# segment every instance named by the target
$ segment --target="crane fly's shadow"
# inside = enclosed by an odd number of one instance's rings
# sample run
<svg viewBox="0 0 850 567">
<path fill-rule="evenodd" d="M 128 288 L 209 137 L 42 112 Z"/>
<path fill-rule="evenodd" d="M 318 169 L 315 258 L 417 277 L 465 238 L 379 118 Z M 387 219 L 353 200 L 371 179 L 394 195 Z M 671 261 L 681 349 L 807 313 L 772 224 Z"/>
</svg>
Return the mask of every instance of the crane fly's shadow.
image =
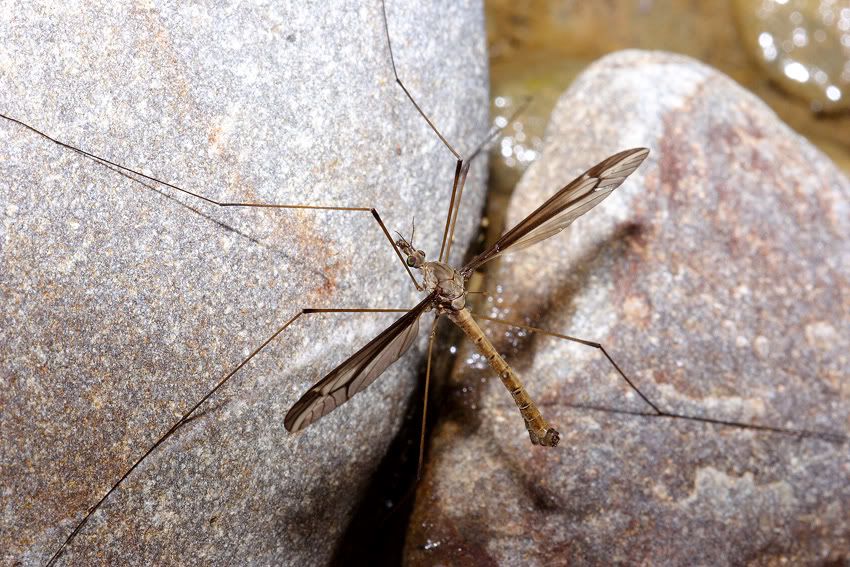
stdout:
<svg viewBox="0 0 850 567">
<path fill-rule="evenodd" d="M 629 241 L 643 236 L 647 229 L 644 225 L 637 223 L 627 223 L 617 227 L 613 232 L 591 245 L 570 267 L 570 277 L 559 280 L 559 285 L 549 294 L 531 294 L 524 296 L 521 309 L 510 319 L 526 325 L 539 327 L 556 332 L 573 332 L 574 336 L 594 340 L 593 330 L 554 329 L 550 323 L 557 313 L 557 319 L 570 319 L 576 312 L 575 300 L 580 291 L 592 283 L 593 275 L 603 269 L 611 271 L 614 265 L 626 263 L 629 253 Z M 491 379 L 496 379 L 488 365 L 472 366 L 468 364 L 454 370 L 460 379 L 447 389 L 443 405 L 449 418 L 461 424 L 460 430 L 472 435 L 480 429 L 483 419 L 480 412 L 468 409 L 481 407 L 485 387 L 490 387 Z M 499 352 L 506 353 L 506 358 L 521 376 L 526 376 L 531 392 L 537 388 L 535 377 L 529 372 L 537 355 L 552 338 L 530 332 L 518 334 L 505 325 L 481 321 L 484 330 Z M 600 375 L 587 376 L 586 381 L 598 380 Z M 569 361 L 565 361 L 563 373 L 569 372 Z M 570 402 L 557 401 L 557 405 L 573 406 Z M 506 398 L 504 408 L 510 408 L 510 398 Z M 478 310 L 485 312 L 489 305 L 485 304 Z M 507 305 L 513 306 L 514 297 L 509 299 Z M 622 392 L 629 391 L 624 383 Z M 512 289 L 507 289 L 506 294 L 513 294 Z M 495 280 L 490 286 L 502 283 Z M 498 269 L 489 273 L 498 273 Z"/>
</svg>

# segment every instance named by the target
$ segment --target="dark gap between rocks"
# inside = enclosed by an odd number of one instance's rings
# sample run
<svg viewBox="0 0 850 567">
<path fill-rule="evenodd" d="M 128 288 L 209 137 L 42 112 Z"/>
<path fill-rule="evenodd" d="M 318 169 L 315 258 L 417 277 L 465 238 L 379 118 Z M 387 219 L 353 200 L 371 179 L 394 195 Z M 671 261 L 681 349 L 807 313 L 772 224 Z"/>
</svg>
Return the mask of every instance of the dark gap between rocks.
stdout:
<svg viewBox="0 0 850 567">
<path fill-rule="evenodd" d="M 416 497 L 416 472 L 418 461 L 420 429 L 427 359 L 423 358 L 416 388 L 409 398 L 402 425 L 374 474 L 330 562 L 331 566 L 364 565 L 400 565 L 404 563 L 403 555 L 406 536 Z M 449 397 L 448 379 L 453 369 L 457 355 L 450 352 L 450 347 L 466 339 L 459 329 L 443 317 L 438 325 L 434 350 L 425 442 L 424 468 L 428 462 L 430 437 L 437 422 L 452 409 Z M 483 225 L 467 251 L 462 265 L 484 249 L 489 231 Z M 431 316 L 425 314 L 420 321 L 420 326 L 426 332 L 430 330 Z M 483 208 L 485 213 L 491 210 L 491 197 L 488 191 Z M 477 304 L 479 295 L 475 294 L 469 296 L 472 304 Z"/>
<path fill-rule="evenodd" d="M 425 380 L 426 362 L 423 358 L 416 387 L 408 400 L 403 423 L 370 481 L 330 562 L 332 566 L 360 565 L 403 565 L 403 553 L 406 534 L 416 495 L 416 472 L 418 461 L 420 429 Z M 432 365 L 431 390 L 429 397 L 424 462 L 428 462 L 429 440 L 435 424 L 441 417 L 440 409 L 445 390 L 445 379 L 454 364 L 454 357 L 447 347 L 459 338 L 453 326 L 445 320 L 440 320 Z M 431 320 L 427 313 L 420 324 L 423 329 L 430 330 Z"/>
</svg>

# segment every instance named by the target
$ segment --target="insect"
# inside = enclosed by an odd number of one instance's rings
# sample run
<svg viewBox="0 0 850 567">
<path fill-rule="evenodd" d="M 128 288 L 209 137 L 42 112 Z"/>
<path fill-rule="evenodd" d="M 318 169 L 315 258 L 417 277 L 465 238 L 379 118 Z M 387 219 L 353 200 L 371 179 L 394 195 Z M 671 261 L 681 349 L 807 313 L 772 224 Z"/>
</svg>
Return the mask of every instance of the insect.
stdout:
<svg viewBox="0 0 850 567">
<path fill-rule="evenodd" d="M 405 271 L 412 275 L 410 268 L 418 268 L 426 273 L 425 287 L 427 291 L 429 281 L 433 284 L 433 290 L 422 310 L 432 306 L 438 313 L 443 312 L 448 316 L 455 311 L 453 304 L 461 298 L 462 292 L 458 288 L 457 276 L 463 279 L 468 275 L 462 270 L 458 273 L 440 263 L 428 265 L 413 245 L 413 236 L 409 241 L 402 239 L 395 241 L 389 236 L 389 232 L 379 214 L 367 207 L 361 208 L 337 207 L 344 211 L 373 214 L 382 232 L 394 248 L 396 256 L 406 264 Z M 90 510 L 80 522 L 76 524 L 60 549 L 53 555 L 53 559 L 60 557 L 63 550 L 81 531 L 89 519 L 114 492 L 119 485 L 134 472 L 139 464 L 191 419 L 196 418 L 195 410 L 203 403 L 217 393 L 222 385 L 250 362 L 264 348 L 269 348 L 275 338 L 289 326 L 293 319 L 265 342 L 248 357 L 234 363 L 232 369 L 215 388 L 207 392 L 159 439 L 154 439 L 149 449 L 126 473 Z M 375 356 L 368 361 L 361 359 L 362 364 L 354 369 L 358 371 L 342 381 L 347 389 L 343 394 L 348 395 L 350 386 L 355 385 L 350 391 L 355 392 L 357 387 L 364 387 L 369 378 L 374 379 L 383 370 L 382 365 L 391 363 L 395 356 L 409 346 L 408 340 L 412 335 L 413 325 L 408 325 L 403 333 L 395 335 L 394 340 L 390 340 L 391 349 L 384 348 L 379 351 L 371 350 Z M 326 408 L 335 407 L 337 399 L 333 397 L 334 390 L 330 390 L 332 400 L 320 390 L 311 389 L 306 393 L 303 403 L 296 404 L 285 421 L 291 430 L 301 428 L 317 418 Z M 443 231 L 443 250 L 438 258 L 448 259 L 452 244 L 452 234 L 458 218 L 459 204 L 466 175 L 469 171 L 466 164 L 459 159 L 455 170 L 453 196 L 448 215 Z M 523 407 L 530 399 L 517 395 L 519 405 L 529 426 L 529 435 L 546 446 L 555 444 L 557 437 L 553 427 L 548 426 L 542 418 L 533 412 L 530 405 Z M 86 156 L 100 161 L 102 165 L 118 169 L 138 181 L 153 183 L 158 181 L 142 176 L 139 170 L 122 169 L 118 162 L 101 158 L 91 154 Z M 216 203 L 235 208 L 239 205 L 261 208 L 258 203 L 236 203 L 220 201 Z M 543 236 L 544 232 L 535 232 L 535 227 L 528 225 L 524 236 L 530 238 L 534 235 Z M 429 280 L 429 272 L 431 277 L 440 274 L 449 278 L 453 283 L 440 283 L 439 276 Z M 516 240 L 511 244 L 513 249 L 519 249 L 521 236 L 515 231 Z M 461 321 L 478 338 L 468 320 Z M 401 319 L 406 322 L 415 319 L 408 314 Z M 621 156 L 620 166 L 627 161 L 629 156 Z M 641 155 L 639 150 L 630 156 L 635 159 Z M 192 198 L 198 198 L 202 194 L 186 194 Z M 481 264 L 490 258 L 478 258 Z M 171 185 L 170 190 L 179 191 L 175 185 Z M 616 162 L 608 162 L 611 167 L 616 167 Z M 504 250 L 495 250 L 494 256 Z M 550 220 L 556 220 L 556 216 L 551 216 Z M 321 312 L 320 308 L 310 312 Z M 502 248 L 507 249 L 507 241 Z M 569 193 L 561 192 L 562 197 Z M 358 378 L 360 383 L 354 384 Z M 604 168 L 598 171 L 604 173 Z M 516 387 L 511 391 L 516 393 Z M 339 371 L 337 377 L 343 372 Z M 410 94 L 404 89 L 405 94 Z M 345 401 L 346 397 L 339 400 Z M 414 318 L 418 321 L 418 315 Z M 314 207 L 320 209 L 324 207 Z"/>
<path fill-rule="evenodd" d="M 289 431 L 299 431 L 342 404 L 371 383 L 412 345 L 417 333 L 419 316 L 427 310 L 435 310 L 438 316 L 445 315 L 468 336 L 491 365 L 513 398 L 522 416 L 533 444 L 551 447 L 558 446 L 560 435 L 545 419 L 525 389 L 517 375 L 499 354 L 475 322 L 466 307 L 466 283 L 477 268 L 504 253 L 525 248 L 561 232 L 575 220 L 607 197 L 639 166 L 650 152 L 645 147 L 620 152 L 601 162 L 568 184 L 517 225 L 506 233 L 491 247 L 477 256 L 459 271 L 443 262 L 443 252 L 437 261 L 426 262 L 424 253 L 402 237 L 395 244 L 406 256 L 406 265 L 421 271 L 427 297 L 390 327 L 311 388 L 288 413 L 285 422 Z"/>
</svg>

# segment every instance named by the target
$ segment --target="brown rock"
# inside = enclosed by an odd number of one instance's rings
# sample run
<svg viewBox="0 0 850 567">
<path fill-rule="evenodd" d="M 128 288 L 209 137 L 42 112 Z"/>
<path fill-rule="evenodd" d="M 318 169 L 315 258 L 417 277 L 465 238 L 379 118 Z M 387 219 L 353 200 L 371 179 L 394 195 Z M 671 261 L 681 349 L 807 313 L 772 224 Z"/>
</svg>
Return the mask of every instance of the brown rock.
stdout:
<svg viewBox="0 0 850 567">
<path fill-rule="evenodd" d="M 0 476 L 3 488 L 0 533 L 1 564 L 43 565 L 93 506 L 200 397 L 303 307 L 408 307 L 420 299 L 370 213 L 220 209 L 161 186 L 151 190 L 8 121 L 0 120 Z M 283 2 L 256 7 L 240 3 L 154 8 L 146 5 L 20 6 L 0 26 L 0 110 L 60 139 L 220 201 L 376 206 L 391 230 L 407 231 L 415 214 L 419 243 L 432 254 L 438 246 L 455 162 L 393 82 L 379 2 L 341 4 L 333 11 Z M 61 559 L 67 564 L 320 564 L 326 562 L 401 419 L 421 359 L 422 345 L 348 405 L 296 437 L 283 430 L 284 415 L 304 390 L 389 323 L 393 315 L 304 316 L 240 371 L 195 417 L 141 463 L 84 526 Z M 458 150 L 467 151 L 485 135 L 487 83 L 481 10 L 461 5 L 448 10 L 393 1 L 388 8 L 399 73 Z M 470 175 L 468 210 L 480 210 L 483 160 Z M 466 242 L 477 224 L 472 215 L 464 217 L 458 242 Z"/>
<path fill-rule="evenodd" d="M 847 433 L 850 428 L 850 293 L 850 183 L 824 156 L 786 127 L 763 104 L 726 77 L 690 59 L 668 53 L 621 52 L 599 61 L 564 94 L 552 117 L 543 156 L 528 171 L 514 195 L 507 225 L 511 226 L 576 175 L 617 150 L 644 145 L 652 149 L 649 159 L 616 193 L 557 237 L 508 257 L 490 273 L 486 288 L 500 293 L 480 310 L 485 314 L 601 342 L 639 387 L 665 411 L 778 427 Z M 494 324 L 485 329 L 523 377 L 529 391 L 564 437 L 558 449 L 533 448 L 511 397 L 467 343 L 461 350 L 449 400 L 450 414 L 438 424 L 406 544 L 410 564 L 709 564 L 713 565 L 842 562 L 850 561 L 850 450 L 846 443 L 697 422 L 597 410 L 579 405 L 646 413 L 648 409 L 595 349 Z"/>
</svg>

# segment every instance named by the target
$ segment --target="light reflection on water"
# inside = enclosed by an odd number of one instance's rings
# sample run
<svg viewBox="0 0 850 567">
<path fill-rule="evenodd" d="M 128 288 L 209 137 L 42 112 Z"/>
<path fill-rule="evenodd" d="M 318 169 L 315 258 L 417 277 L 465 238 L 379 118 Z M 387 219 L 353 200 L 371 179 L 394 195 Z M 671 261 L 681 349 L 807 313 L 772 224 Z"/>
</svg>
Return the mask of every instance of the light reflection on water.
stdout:
<svg viewBox="0 0 850 567">
<path fill-rule="evenodd" d="M 850 109 L 850 97 L 846 94 L 850 85 L 850 3 L 833 0 L 762 0 L 758 2 L 738 0 L 736 4 L 743 40 L 767 75 L 789 92 L 809 103 L 814 111 L 837 111 Z"/>
<path fill-rule="evenodd" d="M 656 0 L 637 3 L 632 0 L 613 0 L 603 3 L 578 3 L 573 0 L 534 0 L 518 3 L 512 0 L 485 0 L 491 65 L 492 123 L 500 128 L 528 94 L 534 97 L 531 105 L 515 124 L 508 125 L 504 138 L 495 144 L 491 153 L 490 187 L 495 205 L 488 211 L 491 238 L 503 229 L 500 213 L 507 205 L 507 197 L 527 166 L 538 157 L 548 116 L 559 95 L 586 66 L 608 53 L 627 48 L 667 50 L 695 57 L 727 74 L 765 100 L 783 120 L 826 152 L 839 166 L 850 172 L 850 79 L 850 2 L 846 0 L 733 0 L 729 2 L 693 2 L 689 0 Z"/>
</svg>

